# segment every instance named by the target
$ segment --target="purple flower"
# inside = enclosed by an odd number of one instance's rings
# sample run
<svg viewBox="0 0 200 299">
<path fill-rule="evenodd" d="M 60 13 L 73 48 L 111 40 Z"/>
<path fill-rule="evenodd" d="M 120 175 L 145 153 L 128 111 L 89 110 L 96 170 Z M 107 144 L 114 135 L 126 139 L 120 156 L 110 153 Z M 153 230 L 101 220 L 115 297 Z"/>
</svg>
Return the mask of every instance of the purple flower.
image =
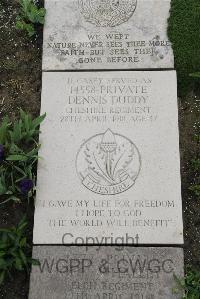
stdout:
<svg viewBox="0 0 200 299">
<path fill-rule="evenodd" d="M 21 179 L 20 186 L 20 190 L 22 194 L 26 195 L 30 192 L 29 191 L 33 189 L 33 181 L 30 179 L 23 179 L 22 181 Z"/>
<path fill-rule="evenodd" d="M 4 157 L 4 149 L 3 145 L 0 144 L 0 163 L 3 161 Z"/>
</svg>

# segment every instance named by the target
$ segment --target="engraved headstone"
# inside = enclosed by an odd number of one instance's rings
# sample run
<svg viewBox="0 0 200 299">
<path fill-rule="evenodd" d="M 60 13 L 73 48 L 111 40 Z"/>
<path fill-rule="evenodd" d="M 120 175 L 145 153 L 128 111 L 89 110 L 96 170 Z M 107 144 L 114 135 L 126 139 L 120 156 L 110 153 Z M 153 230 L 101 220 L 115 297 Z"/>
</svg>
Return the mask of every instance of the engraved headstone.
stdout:
<svg viewBox="0 0 200 299">
<path fill-rule="evenodd" d="M 174 68 L 174 63 L 173 54 L 171 46 L 167 36 L 167 21 L 169 14 L 170 4 L 170 0 L 66 0 L 46 0 L 45 3 L 47 11 L 44 33 L 43 70 L 104 69 L 127 69 L 150 68 Z"/>
<path fill-rule="evenodd" d="M 176 75 L 174 71 L 157 72 L 153 71 L 143 71 L 127 72 L 118 72 L 48 73 L 43 73 L 42 113 L 47 112 L 47 117 L 41 128 L 42 132 L 40 139 L 42 146 L 39 156 L 43 157 L 39 160 L 34 232 L 34 244 L 78 244 L 82 243 L 99 244 L 133 243 L 146 244 L 183 244 L 179 146 L 178 117 L 177 108 Z"/>
<path fill-rule="evenodd" d="M 179 277 L 183 277 L 183 250 L 175 248 L 136 248 L 126 247 L 122 248 L 118 247 L 88 247 L 42 246 L 35 246 L 33 253 L 34 258 L 40 259 L 40 266 L 33 266 L 31 277 L 30 293 L 29 299 L 95 299 L 182 299 L 181 294 L 173 294 L 173 288 L 177 287 L 173 274 L 175 274 Z"/>
</svg>

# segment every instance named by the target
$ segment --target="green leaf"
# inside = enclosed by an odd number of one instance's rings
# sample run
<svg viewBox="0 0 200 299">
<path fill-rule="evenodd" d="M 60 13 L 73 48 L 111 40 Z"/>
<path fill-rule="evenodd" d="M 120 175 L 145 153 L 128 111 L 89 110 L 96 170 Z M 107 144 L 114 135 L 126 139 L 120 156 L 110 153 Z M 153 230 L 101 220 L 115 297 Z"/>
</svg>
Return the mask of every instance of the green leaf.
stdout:
<svg viewBox="0 0 200 299">
<path fill-rule="evenodd" d="M 191 72 L 190 77 L 199 78 L 200 78 L 200 72 L 194 72 L 196 73 L 192 73 Z"/>
<path fill-rule="evenodd" d="M 3 195 L 7 193 L 7 188 L 5 180 L 5 177 L 3 173 L 2 176 L 0 178 L 0 195 Z"/>
<path fill-rule="evenodd" d="M 4 259 L 2 258 L 0 258 L 0 269 L 3 269 L 6 265 L 6 263 Z"/>
<path fill-rule="evenodd" d="M 4 232 L 9 233 L 11 231 L 8 229 L 4 228 L 0 228 L 0 233 Z M 1 247 L 1 243 L 0 245 Z"/>
<path fill-rule="evenodd" d="M 19 250 L 20 256 L 25 266 L 27 266 L 27 259 L 22 250 L 21 249 Z"/>
<path fill-rule="evenodd" d="M 14 168 L 25 177 L 26 177 L 26 174 L 24 170 L 23 170 L 19 167 L 15 165 L 13 165 Z M 18 179 L 21 180 L 21 178 Z M 17 179 L 17 181 L 18 181 L 18 180 Z"/>
<path fill-rule="evenodd" d="M 17 21 L 16 24 L 16 28 L 19 29 L 23 30 L 27 32 L 29 37 L 32 37 L 36 32 L 34 26 L 34 25 L 26 23 L 27 22 L 21 21 Z"/>
<path fill-rule="evenodd" d="M 39 148 L 39 145 L 37 148 L 33 148 L 30 152 L 27 153 L 27 156 L 31 157 L 35 157 L 33 158 L 37 157 L 38 152 Z"/>
<path fill-rule="evenodd" d="M 27 133 L 29 133 L 30 129 L 30 125 L 31 121 L 30 117 L 27 113 L 24 118 L 24 124 L 26 132 Z"/>
<path fill-rule="evenodd" d="M 5 277 L 5 271 L 0 271 L 0 285 L 3 284 Z"/>
<path fill-rule="evenodd" d="M 4 244 L 0 244 L 0 250 L 3 249 L 7 248 L 8 245 L 6 243 Z"/>
<path fill-rule="evenodd" d="M 24 24 L 24 22 L 19 20 L 17 21 L 15 27 L 16 25 L 16 29 L 24 30 L 25 29 Z"/>
<path fill-rule="evenodd" d="M 17 144 L 21 141 L 22 137 L 22 123 L 21 118 L 20 120 L 15 122 L 13 126 L 13 129 L 9 131 L 11 139 L 12 144 L 13 143 L 17 143 Z"/>
<path fill-rule="evenodd" d="M 27 161 L 27 156 L 23 155 L 11 155 L 7 157 L 6 160 L 9 161 L 25 161 L 23 162 Z"/>
<path fill-rule="evenodd" d="M 10 124 L 7 116 L 6 118 L 4 118 L 0 127 L 0 144 L 5 145 L 7 144 L 8 140 L 7 141 L 8 135 L 8 131 Z"/>
<path fill-rule="evenodd" d="M 26 31 L 30 37 L 36 33 L 35 31 L 34 24 L 44 24 L 44 18 L 46 11 L 44 8 L 38 8 L 34 1 L 32 0 L 19 0 L 19 2 L 21 6 L 20 15 L 17 17 L 16 28 L 19 29 Z"/>
<path fill-rule="evenodd" d="M 18 146 L 14 143 L 12 142 L 10 146 L 10 149 L 9 153 L 14 154 L 22 154 L 23 152 L 23 150 L 18 147 L 20 146 Z"/>
<path fill-rule="evenodd" d="M 24 110 L 20 108 L 20 117 L 24 122 L 24 120 L 26 116 L 26 114 Z"/>
<path fill-rule="evenodd" d="M 46 113 L 44 114 L 43 115 L 38 117 L 33 120 L 33 126 L 35 130 L 44 120 L 46 116 Z"/>
<path fill-rule="evenodd" d="M 19 223 L 17 229 L 19 230 L 23 230 L 27 225 L 26 217 L 25 215 Z"/>
<path fill-rule="evenodd" d="M 15 265 L 16 269 L 20 271 L 24 269 L 23 268 L 22 262 L 20 258 L 16 257 L 15 260 Z"/>
<path fill-rule="evenodd" d="M 20 247 L 25 247 L 27 242 L 26 239 L 26 237 L 25 237 L 21 239 L 20 242 Z"/>
<path fill-rule="evenodd" d="M 27 32 L 29 37 L 31 37 L 36 34 L 36 32 L 33 25 L 31 24 L 26 24 L 25 28 Z"/>
</svg>

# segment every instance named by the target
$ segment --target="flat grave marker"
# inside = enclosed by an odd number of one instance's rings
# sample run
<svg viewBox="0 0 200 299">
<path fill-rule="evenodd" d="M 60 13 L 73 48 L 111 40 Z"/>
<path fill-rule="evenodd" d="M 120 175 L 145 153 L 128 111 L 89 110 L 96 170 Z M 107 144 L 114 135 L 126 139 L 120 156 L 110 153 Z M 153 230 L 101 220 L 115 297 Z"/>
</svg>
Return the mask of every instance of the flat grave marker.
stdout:
<svg viewBox="0 0 200 299">
<path fill-rule="evenodd" d="M 171 45 L 167 36 L 167 21 L 169 16 L 170 0 L 122 0 L 118 1 L 114 0 L 46 0 L 45 4 L 47 11 L 46 20 L 44 30 L 43 63 L 43 70 L 72 70 L 111 69 L 139 69 L 170 68 L 174 68 L 174 60 Z"/>
<path fill-rule="evenodd" d="M 173 274 L 175 274 L 179 277 L 183 277 L 184 273 L 183 268 L 183 250 L 176 248 L 153 248 L 109 247 L 105 246 L 101 247 L 97 247 L 91 246 L 86 248 L 81 246 L 72 247 L 60 246 L 36 246 L 33 251 L 33 257 L 39 259 L 41 264 L 40 266 L 33 266 L 32 271 L 29 299 L 35 299 L 39 298 L 46 299 L 140 299 L 182 299 L 181 294 L 173 294 L 173 288 L 177 287 Z"/>
<path fill-rule="evenodd" d="M 113 244 L 120 242 L 127 244 L 134 241 L 140 244 L 183 244 L 181 188 L 180 175 L 179 143 L 176 76 L 174 71 L 157 72 L 151 71 L 124 72 L 44 73 L 43 78 L 42 104 L 41 113 L 47 112 L 47 117 L 41 128 L 40 141 L 42 145 L 39 155 L 43 158 L 39 160 L 34 232 L 34 244 L 74 244 L 78 243 Z"/>
</svg>

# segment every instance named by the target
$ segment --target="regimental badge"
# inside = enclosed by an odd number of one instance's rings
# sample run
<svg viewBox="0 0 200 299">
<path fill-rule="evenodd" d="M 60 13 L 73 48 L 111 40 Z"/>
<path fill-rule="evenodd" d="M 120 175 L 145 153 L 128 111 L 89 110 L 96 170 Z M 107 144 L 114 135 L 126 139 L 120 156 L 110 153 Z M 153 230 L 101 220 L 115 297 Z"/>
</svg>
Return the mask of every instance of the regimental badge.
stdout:
<svg viewBox="0 0 200 299">
<path fill-rule="evenodd" d="M 77 155 L 76 164 L 77 172 L 83 185 L 90 190 L 96 193 L 104 195 L 113 195 L 121 193 L 127 190 L 134 185 L 136 180 L 138 177 L 141 167 L 141 159 L 139 151 L 135 144 L 127 138 L 108 129 L 105 133 L 93 136 L 82 145 Z"/>
<path fill-rule="evenodd" d="M 137 4 L 137 0 L 78 0 L 81 13 L 84 17 L 86 21 L 91 23 L 97 26 L 104 27 L 114 27 L 128 21 L 132 16 L 136 9 Z"/>
</svg>

